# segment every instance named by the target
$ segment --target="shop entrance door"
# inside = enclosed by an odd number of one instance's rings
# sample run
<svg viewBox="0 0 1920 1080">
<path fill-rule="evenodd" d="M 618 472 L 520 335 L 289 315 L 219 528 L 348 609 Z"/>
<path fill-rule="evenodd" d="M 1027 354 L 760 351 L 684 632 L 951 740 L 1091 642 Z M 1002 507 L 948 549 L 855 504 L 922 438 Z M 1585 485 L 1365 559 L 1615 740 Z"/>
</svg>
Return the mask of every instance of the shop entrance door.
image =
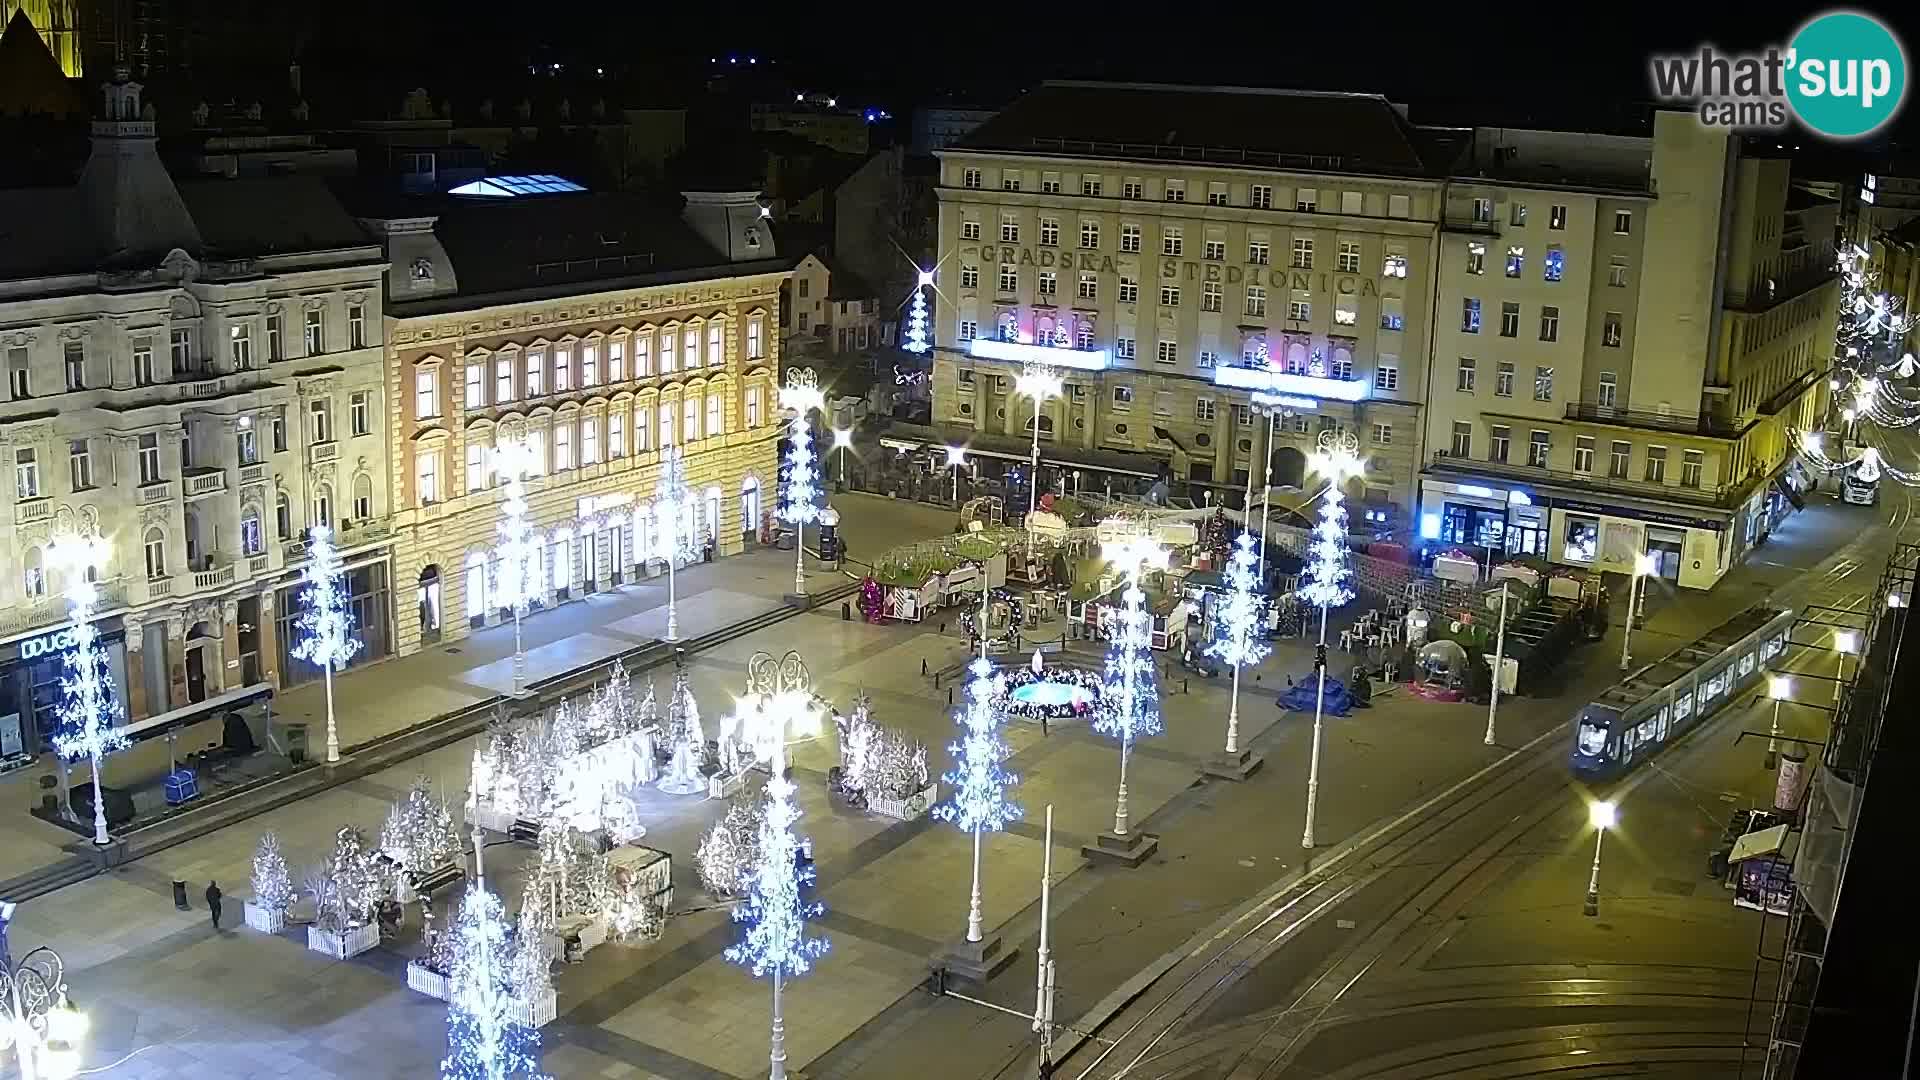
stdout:
<svg viewBox="0 0 1920 1080">
<path fill-rule="evenodd" d="M 1656 576 L 1677 584 L 1684 548 L 1684 533 L 1650 527 L 1647 531 L 1647 551 L 1656 561 Z"/>
</svg>

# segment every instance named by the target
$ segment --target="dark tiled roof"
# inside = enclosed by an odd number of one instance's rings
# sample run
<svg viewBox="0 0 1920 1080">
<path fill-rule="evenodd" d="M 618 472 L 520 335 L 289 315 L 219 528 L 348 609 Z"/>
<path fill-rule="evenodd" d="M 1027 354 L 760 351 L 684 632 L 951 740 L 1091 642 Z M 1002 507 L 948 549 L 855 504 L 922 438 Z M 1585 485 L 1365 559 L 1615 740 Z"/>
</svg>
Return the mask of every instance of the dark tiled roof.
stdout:
<svg viewBox="0 0 1920 1080">
<path fill-rule="evenodd" d="M 91 271 L 97 266 L 93 237 L 81 191 L 77 186 L 10 190 L 0 190 L 0 280 Z"/>
<path fill-rule="evenodd" d="M 1444 171 L 1454 154 L 1421 135 L 1384 96 L 1364 94 L 1324 93 L 1237 88 L 1070 82 L 1050 82 L 1020 98 L 960 142 L 959 148 L 1175 162 L 1244 164 L 1393 175 L 1432 175 Z M 1428 159 L 1437 150 L 1442 160 Z"/>
<path fill-rule="evenodd" d="M 452 262 L 461 294 L 495 293 L 562 282 L 621 277 L 722 264 L 727 260 L 676 214 L 624 193 L 583 193 L 485 202 L 451 199 L 444 202 L 435 231 Z"/>
<path fill-rule="evenodd" d="M 180 194 L 198 228 L 209 257 L 234 258 L 341 249 L 377 243 L 347 212 L 318 178 L 309 175 L 231 179 L 201 180 L 177 183 Z"/>
</svg>

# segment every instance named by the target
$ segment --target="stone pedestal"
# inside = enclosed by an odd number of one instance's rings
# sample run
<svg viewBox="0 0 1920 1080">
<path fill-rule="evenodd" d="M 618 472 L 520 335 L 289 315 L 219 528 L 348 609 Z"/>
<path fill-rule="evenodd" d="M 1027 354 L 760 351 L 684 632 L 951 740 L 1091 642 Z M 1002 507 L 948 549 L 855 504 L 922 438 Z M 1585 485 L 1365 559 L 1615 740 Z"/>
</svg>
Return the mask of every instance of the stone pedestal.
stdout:
<svg viewBox="0 0 1920 1080">
<path fill-rule="evenodd" d="M 1091 861 L 1125 866 L 1129 868 L 1136 868 L 1157 852 L 1158 839 L 1156 835 L 1136 831 L 1120 837 L 1110 832 L 1104 832 L 1099 835 L 1095 844 L 1082 846 L 1082 855 Z"/>
<path fill-rule="evenodd" d="M 1243 749 L 1233 754 L 1217 753 L 1210 758 L 1203 767 L 1203 775 L 1234 781 L 1244 781 L 1264 764 L 1264 757 L 1248 749 Z"/>
<path fill-rule="evenodd" d="M 1003 938 L 998 934 L 986 934 L 979 942 L 970 942 L 962 938 L 949 944 L 946 950 L 931 958 L 932 967 L 946 970 L 949 977 L 961 979 L 982 986 L 993 976 L 1010 964 L 1017 956 L 1017 949 L 1005 946 Z"/>
<path fill-rule="evenodd" d="M 802 611 L 808 610 L 812 605 L 812 600 L 810 594 L 804 593 L 787 593 L 783 595 L 784 605 Z"/>
</svg>

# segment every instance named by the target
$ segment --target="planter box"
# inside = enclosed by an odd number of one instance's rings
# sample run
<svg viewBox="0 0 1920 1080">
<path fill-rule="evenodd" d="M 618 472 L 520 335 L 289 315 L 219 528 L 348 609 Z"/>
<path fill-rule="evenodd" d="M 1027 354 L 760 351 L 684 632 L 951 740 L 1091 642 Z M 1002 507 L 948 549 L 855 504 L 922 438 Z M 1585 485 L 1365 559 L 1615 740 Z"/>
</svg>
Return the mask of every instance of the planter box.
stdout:
<svg viewBox="0 0 1920 1080">
<path fill-rule="evenodd" d="M 450 990 L 448 978 L 425 967 L 416 961 L 410 961 L 406 966 L 406 979 L 409 989 L 413 990 L 442 1001 L 449 1000 Z"/>
<path fill-rule="evenodd" d="M 248 899 L 243 906 L 245 924 L 251 929 L 270 935 L 278 935 L 286 926 L 286 913 L 284 909 L 263 907 Z"/>
<path fill-rule="evenodd" d="M 530 1007 L 528 1002 L 521 1000 L 514 1001 L 510 1006 L 510 1015 L 515 1022 L 537 1029 L 545 1026 L 557 1018 L 557 991 L 550 988 L 535 998 Z"/>
<path fill-rule="evenodd" d="M 896 798 L 889 795 L 878 793 L 869 794 L 867 798 L 867 809 L 877 815 L 903 821 L 914 820 L 928 815 L 938 799 L 938 785 L 937 780 L 921 791 L 903 798 Z"/>
<path fill-rule="evenodd" d="M 714 775 L 708 779 L 708 794 L 710 799 L 723 799 L 728 798 L 744 789 L 747 775 L 743 772 L 730 776 Z"/>
<path fill-rule="evenodd" d="M 379 944 L 379 926 L 373 923 L 350 929 L 340 936 L 317 926 L 308 926 L 308 946 L 310 950 L 328 955 L 339 960 L 344 960 L 371 950 Z"/>
</svg>

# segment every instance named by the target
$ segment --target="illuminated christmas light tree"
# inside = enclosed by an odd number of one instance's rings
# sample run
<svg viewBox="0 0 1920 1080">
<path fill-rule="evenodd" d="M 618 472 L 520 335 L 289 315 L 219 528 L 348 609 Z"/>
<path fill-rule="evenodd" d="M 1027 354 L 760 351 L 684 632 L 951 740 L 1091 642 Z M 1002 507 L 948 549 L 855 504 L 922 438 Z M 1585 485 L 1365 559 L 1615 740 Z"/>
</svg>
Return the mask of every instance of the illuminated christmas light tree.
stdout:
<svg viewBox="0 0 1920 1080">
<path fill-rule="evenodd" d="M 1129 833 L 1127 767 L 1133 740 L 1162 730 L 1151 655 L 1150 618 L 1145 609 L 1145 594 L 1140 583 L 1148 570 L 1164 570 L 1169 564 L 1169 552 L 1150 536 L 1142 533 L 1104 544 L 1102 554 L 1126 576 L 1127 585 L 1122 594 L 1123 607 L 1116 616 L 1112 643 L 1106 658 L 1102 706 L 1093 725 L 1095 730 L 1121 739 L 1120 778 L 1116 804 L 1114 837 L 1125 838 Z"/>
<path fill-rule="evenodd" d="M 514 946 L 499 899 L 477 882 L 469 885 L 452 928 L 452 969 L 449 975 L 448 1052 L 441 1064 L 441 1080 L 509 1080 L 516 1077 L 545 1080 L 536 1055 L 540 1040 L 538 1032 L 513 1018 L 516 991 L 513 984 Z"/>
<path fill-rule="evenodd" d="M 1022 816 L 1022 809 L 1007 799 L 1007 790 L 1019 782 L 1017 775 L 1003 768 L 1012 752 L 999 734 L 1003 720 L 1004 678 L 995 675 L 992 664 L 983 655 L 972 660 L 964 704 L 957 719 L 966 733 L 947 748 L 954 759 L 954 768 L 942 777 L 952 792 L 950 800 L 933 808 L 934 816 L 972 834 L 973 848 L 972 882 L 965 940 L 976 943 L 983 939 L 980 873 L 981 833 L 1000 830 Z M 986 635 L 982 630 L 982 651 L 984 655 Z"/>
<path fill-rule="evenodd" d="M 661 451 L 659 473 L 652 505 L 654 521 L 652 554 L 666 563 L 669 570 L 669 596 L 666 641 L 678 641 L 675 570 L 700 558 L 701 543 L 696 498 L 686 481 L 683 451 L 680 446 L 667 446 Z"/>
<path fill-rule="evenodd" d="M 353 623 L 343 566 L 329 527 L 319 524 L 309 530 L 309 562 L 300 575 L 304 587 L 300 597 L 304 606 L 296 624 L 300 636 L 291 654 L 324 670 L 327 716 L 327 762 L 338 762 L 340 755 L 333 692 L 333 673 L 360 650 L 362 643 L 352 636 Z"/>
<path fill-rule="evenodd" d="M 502 443 L 495 451 L 494 469 L 506 477 L 501 508 L 502 517 L 496 527 L 501 540 L 495 551 L 498 557 L 496 588 L 499 600 L 512 611 L 514 622 L 513 694 L 517 696 L 526 692 L 525 653 L 522 641 L 522 620 L 539 588 L 541 574 L 540 543 L 532 537 L 524 481 L 524 476 L 537 470 L 539 465 L 532 447 L 523 437 Z"/>
<path fill-rule="evenodd" d="M 1252 535 L 1244 531 L 1239 536 L 1226 567 L 1225 579 L 1229 591 L 1215 607 L 1214 619 L 1215 638 L 1205 652 L 1233 666 L 1233 683 L 1225 749 L 1227 755 L 1238 755 L 1238 701 L 1242 668 L 1257 664 L 1270 653 L 1263 631 L 1265 603 L 1259 591 L 1260 584 L 1256 567 L 1259 558 Z"/>
<path fill-rule="evenodd" d="M 909 311 L 903 344 L 903 348 L 908 352 L 917 355 L 925 355 L 931 348 L 929 333 L 929 318 L 926 294 L 933 281 L 933 272 L 922 270 L 918 274 Z"/>
<path fill-rule="evenodd" d="M 787 478 L 779 513 L 780 518 L 794 526 L 796 558 L 795 596 L 805 595 L 804 568 L 804 525 L 818 520 L 819 513 L 815 461 L 808 413 L 824 408 L 824 396 L 811 369 L 797 368 L 788 370 L 786 383 L 780 391 L 780 406 L 793 413 L 790 429 Z"/>
<path fill-rule="evenodd" d="M 64 655 L 66 673 L 62 678 L 63 702 L 60 709 L 60 725 L 53 739 L 55 751 L 69 762 L 86 756 L 92 772 L 92 802 L 95 845 L 109 845 L 101 776 L 101 763 L 106 754 L 130 745 L 120 725 L 122 707 L 115 698 L 106 653 L 98 644 L 98 632 L 92 621 L 100 598 L 95 578 L 107 561 L 109 549 L 104 538 L 66 535 L 54 544 L 53 557 L 64 572 L 70 614 L 72 643 Z"/>
<path fill-rule="evenodd" d="M 1307 584 L 1298 591 L 1302 598 L 1320 608 L 1319 638 L 1316 655 L 1317 690 L 1303 847 L 1313 848 L 1320 761 L 1327 659 L 1326 634 L 1328 611 L 1352 599 L 1344 492 L 1345 481 L 1360 474 L 1362 466 L 1357 439 L 1349 433 L 1331 430 L 1322 432 L 1310 465 L 1327 482 L 1310 545 L 1306 570 Z"/>
</svg>

